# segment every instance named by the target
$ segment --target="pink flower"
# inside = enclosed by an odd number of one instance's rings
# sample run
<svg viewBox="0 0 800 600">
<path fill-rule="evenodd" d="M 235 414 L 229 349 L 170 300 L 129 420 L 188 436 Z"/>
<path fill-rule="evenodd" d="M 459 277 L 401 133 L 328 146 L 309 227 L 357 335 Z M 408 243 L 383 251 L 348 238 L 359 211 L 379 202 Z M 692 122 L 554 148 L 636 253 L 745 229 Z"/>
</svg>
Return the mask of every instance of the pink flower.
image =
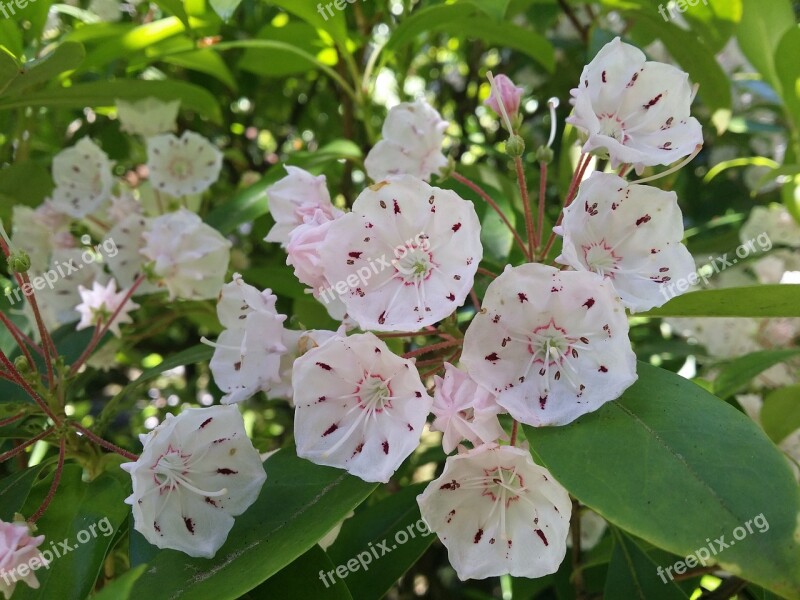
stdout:
<svg viewBox="0 0 800 600">
<path fill-rule="evenodd" d="M 17 582 L 22 581 L 35 590 L 40 586 L 33 567 L 37 562 L 41 566 L 45 566 L 46 562 L 37 547 L 44 541 L 45 536 L 32 537 L 26 523 L 11 523 L 0 521 L 0 575 L 6 575 L 0 578 L 0 590 L 6 600 L 10 599 L 16 587 Z M 27 572 L 23 577 L 18 568 L 24 566 Z"/>
<path fill-rule="evenodd" d="M 301 283 L 309 286 L 314 290 L 327 285 L 327 281 L 324 275 L 322 259 L 320 253 L 322 245 L 326 238 L 331 225 L 334 221 L 321 210 L 317 209 L 314 216 L 292 230 L 289 235 L 289 240 L 286 246 L 287 258 L 287 265 L 294 267 L 294 274 Z"/>
<path fill-rule="evenodd" d="M 467 440 L 476 446 L 482 443 L 494 442 L 505 434 L 496 415 L 504 410 L 497 404 L 494 394 L 477 384 L 468 373 L 445 362 L 445 378 L 435 377 L 435 390 L 432 411 L 435 417 L 431 430 L 443 432 L 443 448 L 446 453 L 452 452 L 462 440 Z"/>
<path fill-rule="evenodd" d="M 492 109 L 498 116 L 503 117 L 503 111 L 500 105 L 502 102 L 506 114 L 512 122 L 519 111 L 521 99 L 524 93 L 524 89 L 515 85 L 513 81 L 503 73 L 494 77 L 494 84 L 492 88 L 490 97 L 483 103 Z"/>
</svg>

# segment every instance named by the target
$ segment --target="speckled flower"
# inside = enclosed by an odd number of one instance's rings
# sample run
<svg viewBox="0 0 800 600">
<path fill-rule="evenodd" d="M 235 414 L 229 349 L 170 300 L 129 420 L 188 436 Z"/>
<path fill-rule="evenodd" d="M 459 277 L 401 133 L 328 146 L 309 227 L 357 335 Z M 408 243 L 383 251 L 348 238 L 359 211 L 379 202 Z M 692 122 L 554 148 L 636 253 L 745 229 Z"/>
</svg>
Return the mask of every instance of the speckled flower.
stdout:
<svg viewBox="0 0 800 600">
<path fill-rule="evenodd" d="M 515 419 L 533 426 L 564 425 L 616 398 L 636 380 L 636 361 L 628 335 L 628 323 L 624 308 L 608 282 L 594 273 L 582 271 L 563 271 L 537 263 L 507 269 L 487 287 L 482 310 L 474 319 L 466 331 L 462 361 L 470 375 L 479 383 L 498 394 L 497 400 Z"/>
<path fill-rule="evenodd" d="M 445 363 L 445 377 L 434 377 L 435 385 L 434 400 L 432 411 L 435 417 L 431 430 L 443 432 L 442 446 L 445 452 L 450 454 L 463 440 L 467 440 L 475 446 L 484 443 L 494 442 L 505 435 L 496 415 L 505 411 L 497 404 L 494 394 L 476 383 L 467 372 Z"/>
<path fill-rule="evenodd" d="M 94 281 L 91 290 L 79 285 L 78 290 L 82 302 L 74 309 L 82 316 L 75 330 L 80 330 L 88 327 L 105 325 L 122 304 L 124 299 L 124 305 L 108 329 L 117 337 L 121 337 L 120 325 L 134 322 L 128 313 L 140 307 L 130 299 L 125 300 L 128 291 L 122 290 L 117 293 L 117 285 L 115 279 L 110 279 L 106 286 Z"/>
<path fill-rule="evenodd" d="M 572 503 L 567 492 L 546 469 L 533 463 L 529 452 L 516 447 L 491 445 L 480 446 L 463 454 L 448 457 L 442 475 L 430 483 L 418 500 L 422 516 L 447 549 L 450 562 L 461 580 L 486 578 L 509 574 L 515 577 L 537 578 L 556 572 L 565 557 Z"/>
<path fill-rule="evenodd" d="M 27 523 L 5 522 L 0 520 L 0 590 L 6 600 L 11 598 L 18 582 L 23 582 L 33 589 L 39 588 L 35 565 L 42 567 L 48 564 L 38 548 L 45 539 L 45 535 L 31 536 Z M 24 566 L 24 573 L 20 568 Z"/>
<path fill-rule="evenodd" d="M 644 311 L 663 304 L 682 292 L 674 287 L 677 280 L 688 279 L 695 271 L 695 263 L 690 253 L 681 242 L 684 234 L 682 217 L 675 192 L 666 192 L 654 187 L 628 183 L 617 175 L 595 172 L 581 184 L 576 200 L 564 211 L 563 224 L 554 230 L 564 237 L 562 253 L 556 260 L 577 270 L 593 271 L 606 278 L 621 298 L 623 303 L 633 311 Z"/>
<path fill-rule="evenodd" d="M 412 361 L 394 355 L 385 343 L 370 332 L 346 337 L 334 337 L 296 360 L 292 378 L 296 411 L 295 420 L 295 436 L 298 455 L 318 464 L 342 468 L 366 481 L 387 482 L 403 461 L 417 448 L 432 402 Z"/>
<path fill-rule="evenodd" d="M 53 158 L 52 175 L 55 187 L 52 193 L 52 204 L 56 209 L 76 218 L 82 218 L 97 211 L 105 201 L 110 198 L 113 184 L 112 163 L 104 152 L 91 139 L 84 137 L 73 146 L 62 151 Z"/>
<path fill-rule="evenodd" d="M 289 240 L 286 246 L 287 264 L 293 267 L 295 276 L 302 283 L 308 286 L 313 290 L 326 287 L 327 281 L 324 274 L 321 248 L 334 221 L 328 218 L 319 208 L 313 217 L 293 229 L 289 235 Z"/>
<path fill-rule="evenodd" d="M 686 73 L 669 64 L 647 61 L 643 51 L 616 38 L 604 46 L 591 62 L 583 70 L 578 87 L 572 90 L 574 113 L 566 120 L 586 135 L 583 151 L 608 153 L 613 169 L 622 164 L 632 164 L 639 173 L 646 166 L 667 165 L 691 154 L 703 143 L 701 127 L 698 121 L 690 115 L 690 107 L 694 94 Z"/>
<path fill-rule="evenodd" d="M 120 99 L 116 100 L 117 115 L 120 122 L 120 130 L 147 138 L 160 134 L 175 131 L 177 118 L 180 106 L 180 100 L 164 102 L 153 97 L 149 97 L 138 101 L 130 102 Z"/>
<path fill-rule="evenodd" d="M 423 100 L 412 103 L 401 103 L 390 110 L 384 123 L 382 133 L 383 139 L 376 144 L 364 160 L 368 176 L 376 182 L 397 175 L 410 175 L 427 181 L 448 164 L 447 158 L 442 152 L 442 146 L 446 129 L 449 125 L 433 107 Z"/>
<path fill-rule="evenodd" d="M 166 420 L 148 434 L 140 436 L 144 449 L 137 461 L 121 465 L 132 477 L 133 493 L 124 501 L 132 506 L 135 528 L 152 544 L 160 548 L 174 549 L 195 557 L 212 558 L 225 541 L 234 523 L 234 517 L 240 515 L 256 501 L 266 477 L 260 456 L 246 435 L 243 419 L 236 407 L 215 406 L 207 408 L 188 408 L 176 416 L 168 414 Z"/>
<path fill-rule="evenodd" d="M 416 178 L 405 176 L 378 183 L 364 191 L 353 204 L 353 212 L 335 221 L 331 226 L 320 253 L 325 275 L 332 288 L 339 292 L 349 315 L 361 328 L 384 331 L 401 330 L 416 330 L 444 319 L 462 305 L 473 284 L 474 276 L 482 256 L 479 221 L 472 203 L 462 199 L 453 191 L 435 188 Z"/>
<path fill-rule="evenodd" d="M 203 192 L 216 182 L 219 177 L 222 165 L 222 153 L 207 139 L 193 131 L 185 131 L 180 138 L 170 133 L 158 135 L 147 139 L 148 170 L 150 181 L 154 190 L 176 197 L 180 197 Z"/>
</svg>

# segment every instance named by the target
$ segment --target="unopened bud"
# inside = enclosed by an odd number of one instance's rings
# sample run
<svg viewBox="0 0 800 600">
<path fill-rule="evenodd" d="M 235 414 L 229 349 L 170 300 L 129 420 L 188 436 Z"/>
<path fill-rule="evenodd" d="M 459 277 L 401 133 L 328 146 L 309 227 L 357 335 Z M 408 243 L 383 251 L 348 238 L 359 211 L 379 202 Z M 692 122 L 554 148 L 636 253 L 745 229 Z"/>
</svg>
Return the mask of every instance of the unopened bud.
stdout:
<svg viewBox="0 0 800 600">
<path fill-rule="evenodd" d="M 536 152 L 536 157 L 537 161 L 541 163 L 548 164 L 553 160 L 554 154 L 552 149 L 546 146 L 540 146 Z"/>
<path fill-rule="evenodd" d="M 8 256 L 7 261 L 8 268 L 10 273 L 25 273 L 31 268 L 31 261 L 29 255 L 25 252 L 21 250 L 14 251 Z"/>
<path fill-rule="evenodd" d="M 19 356 L 15 358 L 14 363 L 15 368 L 19 373 L 24 374 L 30 371 L 30 366 L 26 357 L 24 356 Z"/>
<path fill-rule="evenodd" d="M 506 143 L 506 152 L 510 157 L 515 158 L 521 157 L 524 153 L 525 149 L 525 143 L 521 136 L 515 134 L 510 136 Z"/>
</svg>

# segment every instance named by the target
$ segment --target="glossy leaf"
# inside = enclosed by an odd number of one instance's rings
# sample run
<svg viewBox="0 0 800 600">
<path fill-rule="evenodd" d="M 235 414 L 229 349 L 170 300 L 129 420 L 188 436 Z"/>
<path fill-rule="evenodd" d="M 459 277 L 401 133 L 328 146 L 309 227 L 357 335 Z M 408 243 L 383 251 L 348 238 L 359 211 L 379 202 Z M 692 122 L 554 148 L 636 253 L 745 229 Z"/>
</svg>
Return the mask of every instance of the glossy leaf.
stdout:
<svg viewBox="0 0 800 600">
<path fill-rule="evenodd" d="M 20 511 L 24 505 L 29 495 L 31 490 L 45 465 L 40 464 L 8 476 L 0 482 L 0 520 L 11 521 L 16 513 Z"/>
<path fill-rule="evenodd" d="M 335 570 L 335 565 L 319 545 L 314 545 L 311 549 L 256 588 L 243 597 L 247 600 L 270 600 L 279 598 L 283 600 L 306 600 L 311 597 L 317 600 L 354 600 L 345 582 L 340 579 L 331 580 L 323 574 Z"/>
<path fill-rule="evenodd" d="M 756 376 L 773 366 L 786 361 L 800 354 L 800 349 L 786 349 L 782 350 L 768 350 L 751 353 L 734 359 L 724 366 L 714 382 L 714 393 L 721 398 L 726 398 L 737 392 L 744 387 Z"/>
<path fill-rule="evenodd" d="M 67 41 L 57 46 L 49 53 L 37 59 L 28 62 L 22 65 L 16 77 L 8 85 L 3 93 L 4 96 L 14 96 L 35 85 L 45 83 L 56 78 L 64 72 L 76 69 L 81 63 L 86 55 L 82 44 Z"/>
<path fill-rule="evenodd" d="M 679 600 L 688 598 L 678 586 L 664 573 L 662 577 L 657 576 L 659 566 L 654 563 L 646 553 L 639 548 L 633 539 L 618 530 L 614 529 L 615 544 L 609 565 L 605 587 L 604 597 L 609 599 L 642 600 L 648 600 L 655 598 L 662 600 Z"/>
<path fill-rule="evenodd" d="M 760 413 L 760 419 L 762 426 L 767 434 L 776 444 L 781 442 L 790 434 L 800 428 L 800 385 L 794 385 L 772 391 L 765 398 Z"/>
<path fill-rule="evenodd" d="M 749 287 L 702 290 L 688 293 L 672 299 L 663 306 L 641 314 L 642 316 L 655 317 L 703 316 L 710 317 L 800 317 L 800 286 L 775 284 Z"/>
<path fill-rule="evenodd" d="M 537 429 L 525 427 L 533 454 L 577 498 L 613 524 L 657 546 L 683 557 L 723 535 L 731 544 L 714 558 L 725 568 L 778 593 L 794 597 L 800 588 L 800 543 L 794 535 L 800 503 L 800 492 L 786 459 L 751 419 L 681 376 L 639 362 L 639 380 L 621 398 L 567 426 Z M 753 532 L 734 541 L 735 530 L 749 522 Z M 753 525 L 753 519 L 762 514 L 769 527 L 765 532 Z"/>
</svg>

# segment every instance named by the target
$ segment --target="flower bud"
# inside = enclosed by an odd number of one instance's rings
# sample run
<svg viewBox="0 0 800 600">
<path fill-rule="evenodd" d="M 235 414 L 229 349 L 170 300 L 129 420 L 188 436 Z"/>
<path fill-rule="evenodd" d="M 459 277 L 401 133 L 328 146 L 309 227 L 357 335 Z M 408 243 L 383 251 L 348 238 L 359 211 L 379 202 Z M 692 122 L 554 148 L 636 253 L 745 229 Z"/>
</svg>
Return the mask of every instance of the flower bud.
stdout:
<svg viewBox="0 0 800 600">
<path fill-rule="evenodd" d="M 494 77 L 491 96 L 483 103 L 489 107 L 499 116 L 503 117 L 503 110 L 500 106 L 501 102 L 510 120 L 515 118 L 519 111 L 521 99 L 524 89 L 515 85 L 511 79 L 501 74 Z"/>
<path fill-rule="evenodd" d="M 31 268 L 31 261 L 29 255 L 22 250 L 12 251 L 7 260 L 8 269 L 10 273 L 25 273 Z"/>
<path fill-rule="evenodd" d="M 546 146 L 540 146 L 536 152 L 536 160 L 541 163 L 549 164 L 553 159 L 554 154 L 552 149 Z"/>
<path fill-rule="evenodd" d="M 510 136 L 506 143 L 506 152 L 510 157 L 514 158 L 521 157 L 525 150 L 525 143 L 523 139 L 518 135 L 515 134 Z"/>
</svg>

